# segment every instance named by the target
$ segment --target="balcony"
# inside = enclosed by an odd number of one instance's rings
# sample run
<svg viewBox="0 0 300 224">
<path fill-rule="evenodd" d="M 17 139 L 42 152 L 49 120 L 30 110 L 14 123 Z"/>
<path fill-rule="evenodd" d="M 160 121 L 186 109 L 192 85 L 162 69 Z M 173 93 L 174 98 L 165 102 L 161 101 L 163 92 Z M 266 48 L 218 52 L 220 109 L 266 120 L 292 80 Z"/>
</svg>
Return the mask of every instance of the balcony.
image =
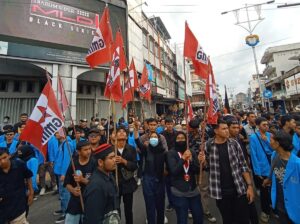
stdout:
<svg viewBox="0 0 300 224">
<path fill-rule="evenodd" d="M 276 77 L 276 69 L 273 67 L 269 65 L 264 69 L 263 74 L 263 76 L 273 77 L 275 75 Z"/>
<path fill-rule="evenodd" d="M 196 89 L 192 89 L 192 95 L 198 95 L 205 94 L 205 91 L 203 90 Z"/>
</svg>

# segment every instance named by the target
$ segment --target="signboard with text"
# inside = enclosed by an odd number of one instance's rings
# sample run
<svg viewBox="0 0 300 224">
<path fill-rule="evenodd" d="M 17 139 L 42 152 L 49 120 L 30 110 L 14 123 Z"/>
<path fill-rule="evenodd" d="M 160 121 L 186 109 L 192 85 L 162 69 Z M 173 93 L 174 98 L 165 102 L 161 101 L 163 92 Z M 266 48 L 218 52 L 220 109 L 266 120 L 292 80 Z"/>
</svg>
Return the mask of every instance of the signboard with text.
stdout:
<svg viewBox="0 0 300 224">
<path fill-rule="evenodd" d="M 295 95 L 296 94 L 300 93 L 300 73 L 297 74 L 292 76 L 284 80 L 285 84 L 285 87 L 287 96 Z"/>
</svg>

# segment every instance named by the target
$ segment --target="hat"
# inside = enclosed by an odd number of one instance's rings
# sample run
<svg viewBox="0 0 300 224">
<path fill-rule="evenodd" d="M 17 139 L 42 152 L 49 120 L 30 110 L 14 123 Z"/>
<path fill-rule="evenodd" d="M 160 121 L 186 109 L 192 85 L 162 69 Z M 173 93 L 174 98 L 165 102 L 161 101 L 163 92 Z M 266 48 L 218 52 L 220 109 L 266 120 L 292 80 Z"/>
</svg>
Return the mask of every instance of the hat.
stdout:
<svg viewBox="0 0 300 224">
<path fill-rule="evenodd" d="M 96 148 L 93 154 L 94 156 L 97 160 L 100 159 L 102 160 L 105 159 L 106 156 L 113 152 L 113 149 L 111 145 L 106 143 L 104 144 L 103 144 Z"/>
<path fill-rule="evenodd" d="M 94 133 L 99 134 L 100 134 L 100 130 L 96 128 L 93 128 L 89 130 L 88 134 Z"/>
<path fill-rule="evenodd" d="M 81 122 L 87 122 L 88 121 L 85 117 L 84 119 L 80 119 Z"/>
<path fill-rule="evenodd" d="M 186 125 L 186 123 L 187 125 L 186 120 L 182 120 L 181 125 Z"/>
</svg>

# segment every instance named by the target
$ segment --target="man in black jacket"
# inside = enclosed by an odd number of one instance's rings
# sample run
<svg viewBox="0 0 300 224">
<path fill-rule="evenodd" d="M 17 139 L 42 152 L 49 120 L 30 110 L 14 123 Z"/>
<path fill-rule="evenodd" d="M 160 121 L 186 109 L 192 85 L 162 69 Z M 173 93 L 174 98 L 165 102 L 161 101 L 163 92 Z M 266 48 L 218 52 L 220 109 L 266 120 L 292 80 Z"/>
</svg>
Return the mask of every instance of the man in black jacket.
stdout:
<svg viewBox="0 0 300 224">
<path fill-rule="evenodd" d="M 113 212 L 117 213 L 119 209 L 118 196 L 117 189 L 112 173 L 116 168 L 116 159 L 115 154 L 111 145 L 107 144 L 103 144 L 94 151 L 94 157 L 97 161 L 97 168 L 92 175 L 89 184 L 88 184 L 84 193 L 84 203 L 85 211 L 83 224 L 102 224 L 105 217 Z"/>
<path fill-rule="evenodd" d="M 123 198 L 124 208 L 126 224 L 133 224 L 133 213 L 132 209 L 133 203 L 133 192 L 137 189 L 137 185 L 136 181 L 134 177 L 134 171 L 138 168 L 137 161 L 136 150 L 131 146 L 127 144 L 127 133 L 124 126 L 123 128 L 122 126 L 117 129 L 116 135 L 117 141 L 117 151 L 116 162 L 118 165 L 117 170 L 118 168 L 118 176 L 119 190 L 120 202 L 122 196 Z"/>
</svg>

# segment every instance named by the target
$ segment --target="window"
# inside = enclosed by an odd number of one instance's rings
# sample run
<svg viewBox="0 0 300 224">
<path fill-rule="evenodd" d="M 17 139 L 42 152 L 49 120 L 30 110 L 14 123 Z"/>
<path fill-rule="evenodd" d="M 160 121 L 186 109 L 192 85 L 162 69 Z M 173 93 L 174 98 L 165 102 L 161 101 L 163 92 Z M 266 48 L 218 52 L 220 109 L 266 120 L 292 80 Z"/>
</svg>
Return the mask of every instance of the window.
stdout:
<svg viewBox="0 0 300 224">
<path fill-rule="evenodd" d="M 13 92 L 21 92 L 21 82 L 19 81 L 14 81 L 13 90 Z"/>
<path fill-rule="evenodd" d="M 153 54 L 154 52 L 154 43 L 152 38 L 150 38 L 149 43 L 149 49 Z"/>
<path fill-rule="evenodd" d="M 8 85 L 8 81 L 6 80 L 0 80 L 0 92 L 6 92 L 7 90 Z"/>
<path fill-rule="evenodd" d="M 154 53 L 156 57 L 159 57 L 159 54 L 158 45 L 155 44 L 155 49 Z"/>
<path fill-rule="evenodd" d="M 143 44 L 147 49 L 148 47 L 148 38 L 146 33 L 143 33 Z"/>
<path fill-rule="evenodd" d="M 33 93 L 34 91 L 34 84 L 36 84 L 32 81 L 27 81 L 27 84 L 26 89 L 27 93 Z"/>
<path fill-rule="evenodd" d="M 83 94 L 83 88 L 84 90 L 83 85 L 78 85 L 78 92 L 79 94 Z"/>
<path fill-rule="evenodd" d="M 87 94 L 89 94 L 89 96 L 92 92 L 92 86 L 88 85 L 86 89 L 87 90 Z"/>
</svg>

